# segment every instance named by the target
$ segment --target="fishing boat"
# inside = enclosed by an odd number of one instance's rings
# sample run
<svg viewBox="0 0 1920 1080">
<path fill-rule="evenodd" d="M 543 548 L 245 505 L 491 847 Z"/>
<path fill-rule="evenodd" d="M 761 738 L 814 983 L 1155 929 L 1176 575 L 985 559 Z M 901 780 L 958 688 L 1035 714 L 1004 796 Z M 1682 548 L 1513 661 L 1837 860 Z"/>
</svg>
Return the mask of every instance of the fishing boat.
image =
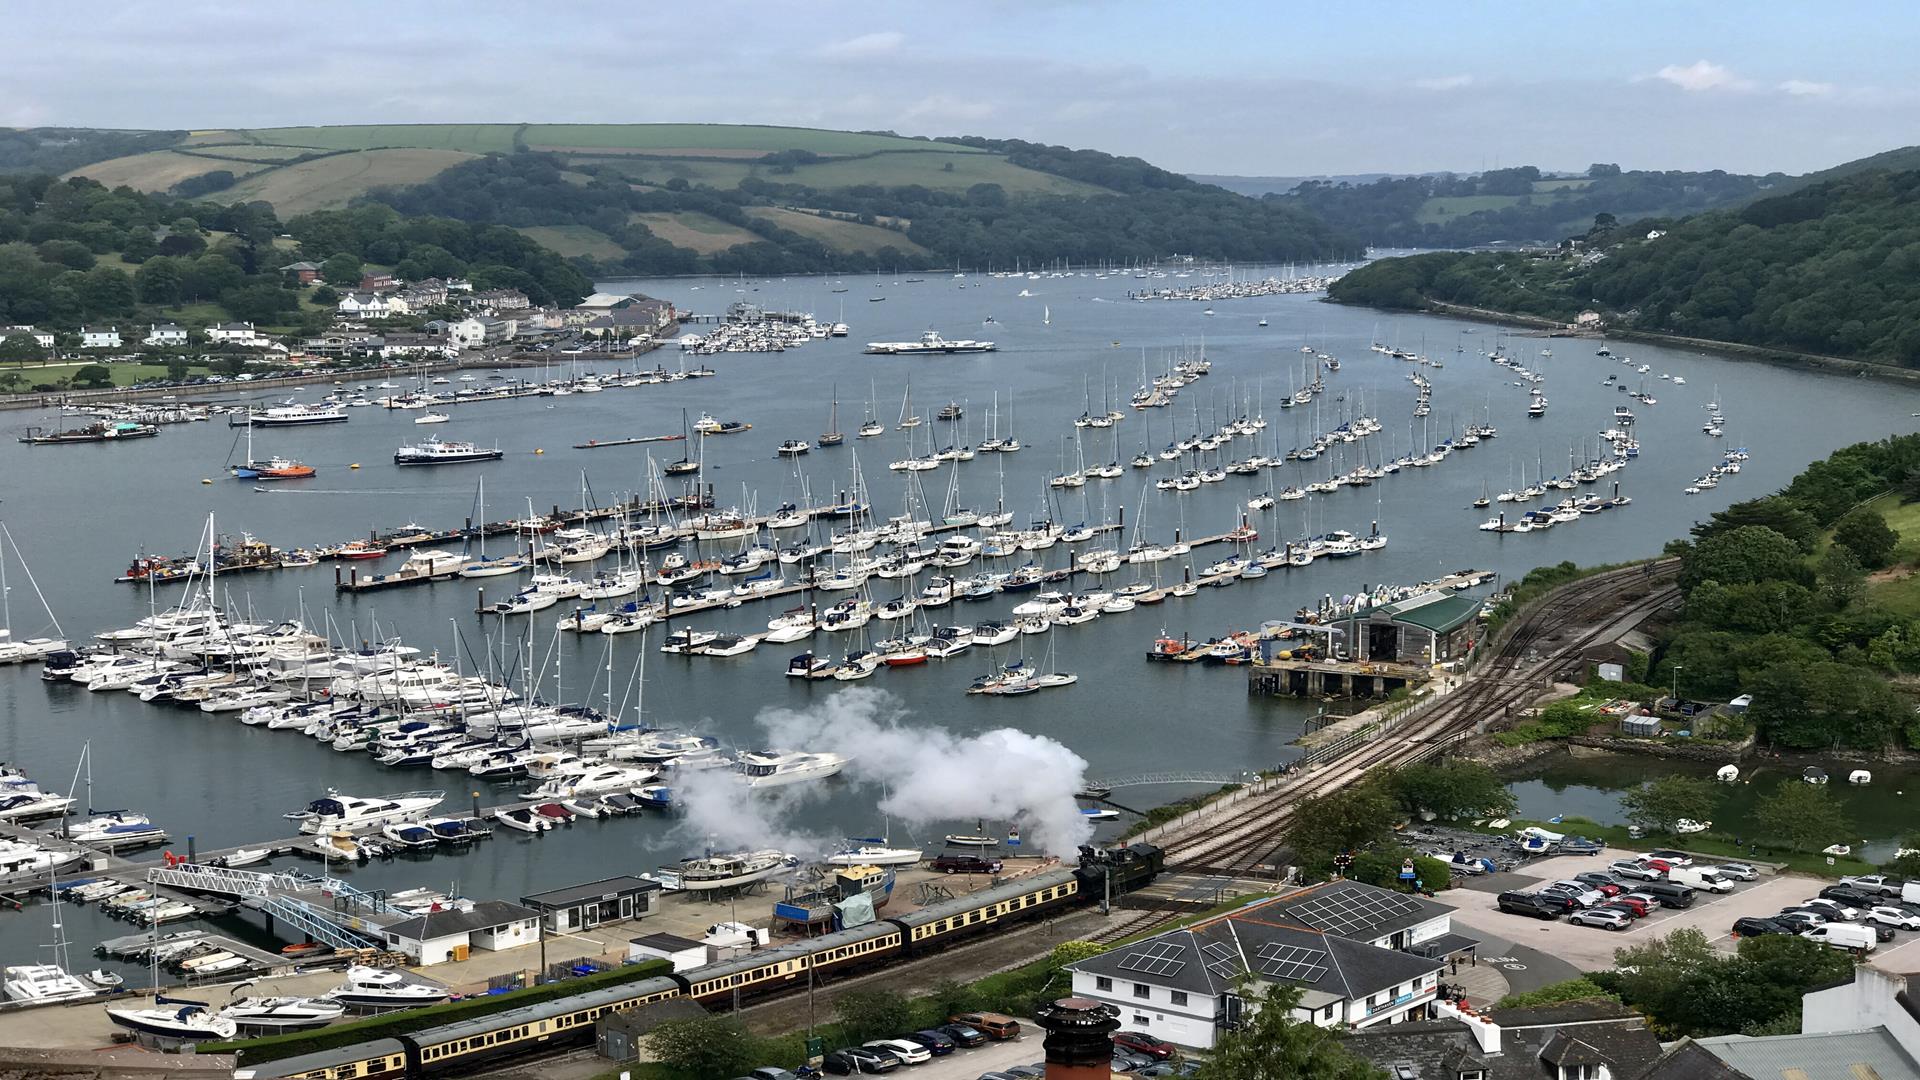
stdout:
<svg viewBox="0 0 1920 1080">
<path fill-rule="evenodd" d="M 789 439 L 782 442 L 775 450 L 778 457 L 797 457 L 809 453 L 812 448 L 810 444 L 802 440 Z"/>
<path fill-rule="evenodd" d="M 499 460 L 504 456 L 504 451 L 498 448 L 486 448 L 470 442 L 444 441 L 436 436 L 413 445 L 399 447 L 394 454 L 395 465 L 414 466 L 481 462 Z"/>
<path fill-rule="evenodd" d="M 748 430 L 753 426 L 749 423 L 737 420 L 718 420 L 709 413 L 703 412 L 702 416 L 694 422 L 692 431 L 704 435 L 719 435 L 740 433 Z"/>
</svg>

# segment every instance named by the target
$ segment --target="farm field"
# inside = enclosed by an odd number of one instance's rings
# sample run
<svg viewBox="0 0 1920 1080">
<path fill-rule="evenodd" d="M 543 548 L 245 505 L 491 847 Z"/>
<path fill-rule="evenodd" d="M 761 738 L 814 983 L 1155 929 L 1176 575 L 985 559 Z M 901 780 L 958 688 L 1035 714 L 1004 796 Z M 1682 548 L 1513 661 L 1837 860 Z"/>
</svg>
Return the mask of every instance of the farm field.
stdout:
<svg viewBox="0 0 1920 1080">
<path fill-rule="evenodd" d="M 276 168 L 249 177 L 221 194 L 228 201 L 263 200 L 272 204 L 283 218 L 315 210 L 337 208 L 377 186 L 422 183 L 449 167 L 469 159 L 474 155 L 454 150 L 406 149 L 398 150 L 376 150 L 333 156 Z"/>
<path fill-rule="evenodd" d="M 1522 196 L 1508 195 L 1475 195 L 1467 196 L 1433 197 L 1426 200 L 1416 215 L 1416 220 L 1422 223 L 1440 223 L 1454 217 L 1478 212 L 1500 210 L 1517 204 Z"/>
<path fill-rule="evenodd" d="M 442 125 L 419 124 L 415 125 L 372 125 L 243 129 L 225 133 L 241 140 L 264 144 L 343 150 L 401 147 L 463 151 L 467 153 L 510 152 L 514 146 L 514 134 L 520 125 L 505 124 Z"/>
<path fill-rule="evenodd" d="M 846 252 L 869 252 L 890 246 L 902 252 L 923 253 L 925 249 L 900 232 L 871 225 L 781 208 L 753 207 L 745 211 L 750 215 L 792 232 L 818 240 L 837 251 Z"/>
<path fill-rule="evenodd" d="M 525 126 L 520 140 L 532 149 L 608 148 L 648 150 L 656 153 L 692 156 L 707 152 L 764 154 L 792 148 L 820 154 L 843 155 L 928 147 L 929 142 L 889 136 L 793 127 L 739 125 L 671 124 L 598 125 L 537 124 Z M 958 153 L 979 153 L 968 147 L 952 147 Z"/>
<path fill-rule="evenodd" d="M 625 249 L 601 232 L 585 225 L 518 226 L 515 230 L 566 258 L 585 257 L 597 259 L 616 259 L 625 254 Z"/>
<path fill-rule="evenodd" d="M 628 221 L 644 225 L 658 237 L 676 246 L 690 249 L 702 254 L 711 254 L 740 244 L 756 242 L 761 239 L 757 234 L 708 215 L 695 212 L 632 213 Z"/>
<path fill-rule="evenodd" d="M 315 151 L 310 148 L 287 146 L 269 146 L 235 142 L 218 144 L 188 145 L 196 154 L 261 162 L 284 162 Z"/>
<path fill-rule="evenodd" d="M 963 191 L 979 183 L 997 183 L 1010 195 L 1052 194 L 1082 196 L 1106 193 L 1106 189 L 1091 184 L 1020 167 L 997 155 L 974 153 L 950 153 L 943 149 L 879 154 L 870 157 L 797 166 L 788 178 L 762 171 L 759 175 L 771 181 L 787 180 L 823 190 L 869 183 L 885 186 L 921 185 L 936 190 Z"/>
<path fill-rule="evenodd" d="M 85 166 L 68 174 L 88 177 L 108 187 L 127 186 L 142 192 L 164 192 L 184 180 L 219 170 L 228 170 L 241 177 L 268 166 L 238 161 L 225 161 L 162 150 L 108 160 Z"/>
</svg>

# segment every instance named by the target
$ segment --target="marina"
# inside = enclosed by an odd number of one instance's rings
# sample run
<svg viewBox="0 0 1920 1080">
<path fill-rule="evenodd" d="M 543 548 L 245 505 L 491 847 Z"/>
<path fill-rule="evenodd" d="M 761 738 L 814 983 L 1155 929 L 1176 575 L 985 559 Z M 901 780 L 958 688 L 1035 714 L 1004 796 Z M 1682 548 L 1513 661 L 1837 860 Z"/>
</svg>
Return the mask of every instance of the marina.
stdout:
<svg viewBox="0 0 1920 1080">
<path fill-rule="evenodd" d="M 298 623 L 264 646 L 289 674 L 398 641 L 448 686 L 486 686 L 460 708 L 494 733 L 547 729 L 568 747 L 646 726 L 713 740 L 718 749 L 839 753 L 821 718 L 865 717 L 957 744 L 1006 726 L 1032 731 L 1083 758 L 1082 777 L 1279 764 L 1291 758 L 1318 702 L 1248 691 L 1257 671 L 1279 664 L 1431 666 L 1402 659 L 1279 656 L 1335 635 L 1267 633 L 1265 623 L 1339 624 L 1378 582 L 1427 583 L 1478 602 L 1494 579 L 1456 589 L 1455 567 L 1511 578 L 1546 561 L 1608 562 L 1653 552 L 1698 516 L 1776 485 L 1863 424 L 1899 428 L 1910 409 L 1873 385 L 1638 345 L 1617 350 L 1688 380 L 1632 407 L 1633 458 L 1615 443 L 1618 361 L 1581 349 L 1453 319 L 1404 317 L 1382 331 L 1377 313 L 1322 306 L 1307 292 L 1214 296 L 1202 305 L 1128 303 L 1129 291 L 1203 283 L 1075 273 L 968 277 L 964 291 L 930 280 L 859 311 L 858 338 L 811 337 L 800 351 L 707 354 L 722 378 L 665 380 L 646 395 L 541 394 L 420 406 L 449 416 L 442 438 L 501 451 L 499 459 L 440 469 L 389 464 L 392 448 L 419 443 L 414 409 L 348 408 L 351 421 L 259 428 L 261 447 L 314 467 L 317 477 L 271 485 L 198 483 L 225 461 L 238 428 L 183 423 L 138 456 L 46 451 L 9 440 L 7 524 L 71 645 L 138 623 L 208 585 L 185 571 L 108 584 L 134 548 L 194 554 L 211 511 L 225 540 L 212 596 L 250 643 L 280 623 Z M 658 763 L 615 759 L 614 789 L 525 797 L 553 778 L 398 763 L 426 754 L 446 718 L 402 716 L 344 751 L 272 723 L 315 697 L 300 677 L 173 688 L 178 705 L 41 679 L 31 664 L 0 668 L 6 756 L 44 779 L 68 771 L 88 738 L 103 805 L 136 807 L 194 864 L 269 849 L 268 861 L 238 870 L 329 874 L 372 896 L 457 878 L 466 897 L 503 897 L 603 874 L 666 867 L 708 849 L 820 856 L 873 829 L 888 791 L 907 781 L 950 815 L 893 827 L 890 845 L 938 853 L 943 835 L 975 835 L 978 817 L 905 761 L 853 759 L 783 814 L 774 794 L 746 787 L 739 821 L 668 811 L 687 782 L 636 777 Z M 285 817 L 329 789 L 370 796 L 426 788 L 450 793 L 433 812 L 492 839 L 446 844 L 388 822 L 300 855 Z M 1509 515 L 1588 495 L 1633 503 L 1526 536 L 1481 531 L 1496 493 L 1555 484 Z M 863 341 L 912 341 L 930 327 L 996 344 L 962 363 L 906 367 L 862 353 Z M 258 912 L 181 918 L 162 932 L 208 931 L 273 955 Z M 832 277 L 757 283 L 772 308 L 833 312 Z M 737 286 L 719 282 L 606 282 L 708 312 Z M 567 575 L 582 591 L 521 615 L 474 615 L 536 586 L 533 573 Z M 138 528 L 81 528 L 60 509 L 82 488 L 121 505 Z M 84 948 L 131 931 L 91 902 L 66 911 L 66 934 Z M 873 417 L 883 433 L 836 445 L 815 437 L 838 405 Z M 1039 693 L 966 693 L 1012 667 L 1071 678 Z M 166 861 L 149 846 L 82 873 L 139 884 Z M 1547 381 L 1553 408 L 1535 421 L 1515 370 L 1484 355 L 1496 349 Z M 1752 451 L 1738 475 L 1690 496 L 1683 490 L 1735 445 Z M 10 916 L 0 926 L 10 956 L 32 955 L 46 921 Z M 1804 400 L 1805 423 L 1762 433 L 1743 426 L 1786 399 Z M 489 559 L 526 563 L 490 581 L 463 579 L 484 541 Z M 1124 804 L 1151 805 L 1198 789 L 1168 782 L 1125 793 Z M 57 636 L 19 602 L 10 616 L 17 639 Z M 680 412 L 740 428 L 679 441 Z M 225 675 L 199 653 L 156 675 Z M 894 427 L 909 373 L 921 425 Z M 1442 367 L 1370 351 L 1385 336 Z M 677 458 L 699 464 L 697 486 L 659 474 Z M 1699 430 L 1709 400 L 1729 426 L 1718 440 Z M 819 888 L 794 892 L 799 925 L 811 921 Z M 1183 663 L 1148 661 L 1156 637 L 1175 643 Z M 144 964 L 106 959 L 132 985 L 145 985 Z M 393 700 L 428 706 L 433 695 L 394 685 Z M 931 470 L 885 468 L 953 450 Z M 1031 767 L 1003 755 L 979 760 L 987 771 Z M 225 714 L 199 705 L 267 694 Z M 66 426 L 59 416 L 21 414 L 19 425 Z M 805 456 L 775 453 L 787 440 L 814 444 Z M 988 450 L 1017 430 L 1019 453 Z M 216 761 L 218 780 L 183 785 Z M 911 893 L 903 872 L 887 911 Z M 675 436 L 588 439 L 634 430 Z M 1166 404 L 1130 409 L 1138 391 Z"/>
</svg>

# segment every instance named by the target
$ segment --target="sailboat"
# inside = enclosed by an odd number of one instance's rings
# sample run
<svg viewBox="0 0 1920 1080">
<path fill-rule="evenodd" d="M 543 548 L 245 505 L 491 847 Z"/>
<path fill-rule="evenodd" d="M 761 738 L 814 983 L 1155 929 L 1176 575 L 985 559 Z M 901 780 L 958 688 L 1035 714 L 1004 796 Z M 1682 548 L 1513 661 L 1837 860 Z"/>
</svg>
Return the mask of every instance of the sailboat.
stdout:
<svg viewBox="0 0 1920 1080">
<path fill-rule="evenodd" d="M 1050 306 L 1043 305 L 1043 325 L 1050 325 Z"/>
<path fill-rule="evenodd" d="M 262 481 L 310 478 L 316 474 L 316 470 L 300 462 L 288 458 L 276 457 L 261 461 L 253 457 L 254 425 L 249 423 L 246 427 L 247 437 L 247 453 L 245 462 L 231 466 L 231 473 L 236 479 Z"/>
<path fill-rule="evenodd" d="M 16 640 L 12 638 L 11 625 L 10 591 L 6 581 L 5 546 L 12 543 L 12 537 L 4 522 L 0 522 L 0 664 L 36 661 L 67 648 L 68 643 L 63 637 Z M 63 634 L 30 569 L 22 558 L 22 567 L 47 613 L 55 634 Z"/>
<path fill-rule="evenodd" d="M 823 448 L 841 445 L 844 441 L 844 435 L 838 428 L 838 402 L 836 385 L 833 399 L 828 430 L 822 433 L 816 440 L 816 445 Z"/>
<path fill-rule="evenodd" d="M 477 493 L 479 516 L 475 531 L 479 551 L 476 558 L 462 566 L 459 573 L 462 578 L 481 578 L 510 575 L 527 569 L 528 562 L 519 556 L 517 549 L 514 555 L 502 558 L 489 558 L 485 551 L 485 533 L 486 527 L 484 493 L 484 476 L 479 481 Z"/>
<path fill-rule="evenodd" d="M 671 463 L 663 467 L 663 473 L 667 475 L 681 475 L 695 473 L 700 470 L 700 463 L 683 453 L 683 458 L 679 461 Z M 687 416 L 687 411 L 683 408 L 683 433 L 682 438 L 683 446 L 687 446 L 689 435 Z M 704 449 L 704 432 L 701 445 Z"/>
<path fill-rule="evenodd" d="M 903 405 L 897 428 L 903 430 L 919 427 L 922 422 L 920 415 L 912 414 L 910 400 L 911 387 L 909 382 L 903 395 Z"/>
</svg>

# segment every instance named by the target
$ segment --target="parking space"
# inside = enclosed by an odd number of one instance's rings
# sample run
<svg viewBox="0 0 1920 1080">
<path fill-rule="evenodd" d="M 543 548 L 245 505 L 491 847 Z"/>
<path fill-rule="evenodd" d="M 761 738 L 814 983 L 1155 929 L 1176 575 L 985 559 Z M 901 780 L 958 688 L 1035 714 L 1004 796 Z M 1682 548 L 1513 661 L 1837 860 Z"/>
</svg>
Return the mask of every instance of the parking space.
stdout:
<svg viewBox="0 0 1920 1080">
<path fill-rule="evenodd" d="M 1500 912 L 1485 884 L 1491 877 L 1509 889 L 1529 890 L 1541 884 L 1587 872 L 1605 872 L 1609 863 L 1636 853 L 1611 849 L 1594 856 L 1565 856 L 1536 860 L 1514 871 L 1463 882 L 1461 887 L 1440 892 L 1437 898 L 1455 909 L 1455 924 L 1477 933 L 1498 937 L 1566 961 L 1585 971 L 1611 967 L 1615 950 L 1683 928 L 1698 929 L 1720 948 L 1730 949 L 1735 945 L 1729 929 L 1738 917 L 1769 917 L 1784 907 L 1814 897 L 1829 882 L 1801 875 L 1764 876 L 1723 895 L 1696 889 L 1694 906 L 1684 909 L 1656 908 L 1623 930 L 1612 931 L 1568 923 L 1564 919 L 1546 920 Z M 1903 933 L 1895 941 L 1882 944 L 1874 959 L 1882 965 L 1920 967 L 1920 948 L 1906 948 L 1910 942 L 1920 942 L 1920 935 Z M 1631 891 L 1632 882 L 1621 882 Z"/>
</svg>

